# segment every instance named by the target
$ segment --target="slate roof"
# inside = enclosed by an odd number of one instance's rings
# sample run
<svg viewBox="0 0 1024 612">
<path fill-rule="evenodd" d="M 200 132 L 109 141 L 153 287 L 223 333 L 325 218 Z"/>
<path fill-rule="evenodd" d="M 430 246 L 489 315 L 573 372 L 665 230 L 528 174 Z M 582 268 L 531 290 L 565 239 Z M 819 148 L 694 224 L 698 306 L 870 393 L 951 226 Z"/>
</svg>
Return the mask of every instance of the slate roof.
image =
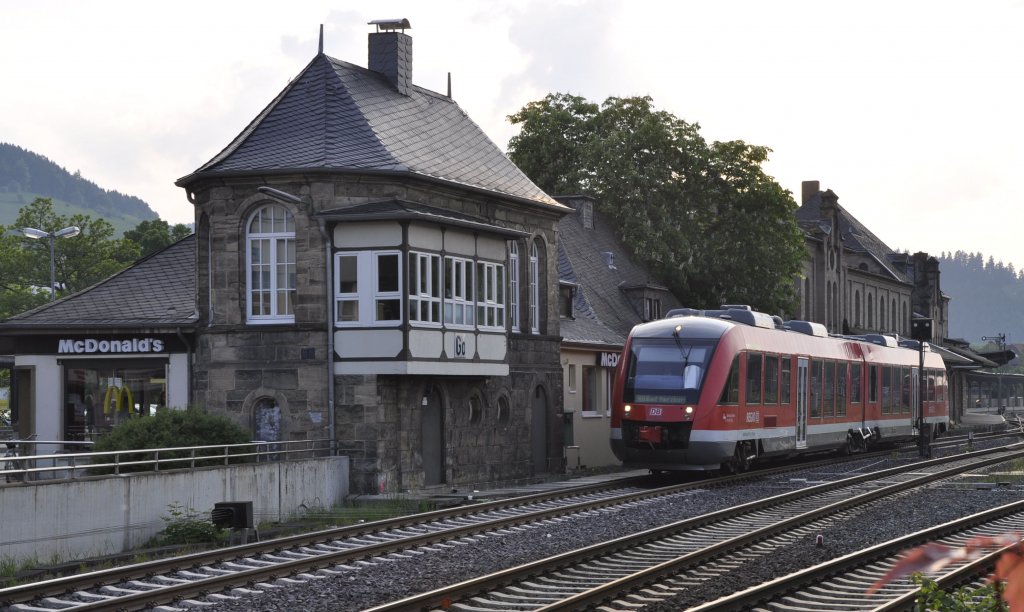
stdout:
<svg viewBox="0 0 1024 612">
<path fill-rule="evenodd" d="M 630 330 L 642 320 L 642 314 L 630 300 L 624 288 L 649 286 L 664 289 L 661 295 L 663 313 L 680 306 L 679 301 L 653 278 L 644 267 L 632 261 L 626 249 L 615 236 L 613 226 L 609 218 L 597 211 L 595 204 L 593 212 L 593 229 L 584 228 L 581 213 L 566 215 L 559 222 L 558 268 L 560 281 L 579 285 L 574 302 L 574 319 L 562 318 L 559 324 L 564 343 L 577 344 L 622 346 Z M 608 265 L 604 253 L 612 253 L 613 268 Z M 570 198 L 558 198 L 563 201 Z"/>
<path fill-rule="evenodd" d="M 175 182 L 182 188 L 204 177 L 317 171 L 403 174 L 445 182 L 558 208 L 564 208 L 536 186 L 517 168 L 451 98 L 411 85 L 408 96 L 401 94 L 379 73 L 320 54 L 218 155 L 191 174 Z"/>
<path fill-rule="evenodd" d="M 128 268 L 90 287 L 66 297 L 14 316 L 0 322 L 0 332 L 23 330 L 36 332 L 47 329 L 148 328 L 173 328 L 193 326 L 197 322 L 195 273 L 196 265 L 194 235 L 190 235 L 160 251 L 143 258 Z"/>
<path fill-rule="evenodd" d="M 893 279 L 909 284 L 913 281 L 898 267 L 893 265 L 896 258 L 905 258 L 906 256 L 893 250 L 854 217 L 844 208 L 840 206 L 840 234 L 844 248 L 853 252 L 866 254 L 874 259 Z M 822 219 L 821 206 L 825 192 L 818 191 L 805 201 L 796 211 L 797 222 L 803 231 L 812 236 L 820 232 L 819 224 Z"/>
</svg>

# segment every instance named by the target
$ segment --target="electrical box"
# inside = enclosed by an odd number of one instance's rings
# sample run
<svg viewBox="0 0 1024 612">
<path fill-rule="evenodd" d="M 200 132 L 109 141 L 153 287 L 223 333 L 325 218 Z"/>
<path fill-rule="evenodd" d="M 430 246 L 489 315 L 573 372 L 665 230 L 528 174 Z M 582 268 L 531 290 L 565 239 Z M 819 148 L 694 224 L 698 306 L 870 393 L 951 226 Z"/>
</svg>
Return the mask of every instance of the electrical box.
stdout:
<svg viewBox="0 0 1024 612">
<path fill-rule="evenodd" d="M 237 502 L 216 502 L 214 508 L 211 512 L 211 520 L 215 526 L 236 529 L 251 529 L 254 527 L 253 514 L 253 501 L 245 501 Z"/>
</svg>

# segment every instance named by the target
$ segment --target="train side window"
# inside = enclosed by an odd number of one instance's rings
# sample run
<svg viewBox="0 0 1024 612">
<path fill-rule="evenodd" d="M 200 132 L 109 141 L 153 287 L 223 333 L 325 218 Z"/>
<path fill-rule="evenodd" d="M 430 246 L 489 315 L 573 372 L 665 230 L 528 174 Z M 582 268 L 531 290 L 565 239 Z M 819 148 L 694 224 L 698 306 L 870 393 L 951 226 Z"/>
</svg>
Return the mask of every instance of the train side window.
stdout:
<svg viewBox="0 0 1024 612">
<path fill-rule="evenodd" d="M 779 358 L 774 355 L 767 355 L 764 366 L 765 377 L 764 386 L 765 391 L 764 404 L 778 404 L 778 374 Z"/>
<path fill-rule="evenodd" d="M 748 353 L 747 357 L 746 380 L 746 403 L 751 404 L 760 404 L 762 400 L 762 381 L 763 371 L 762 367 L 763 355 L 758 353 Z"/>
<path fill-rule="evenodd" d="M 788 356 L 784 356 L 781 361 L 781 368 L 780 403 L 784 405 L 789 405 L 791 400 L 791 396 L 790 392 L 791 388 L 791 358 Z"/>
<path fill-rule="evenodd" d="M 892 367 L 882 367 L 882 414 L 890 414 L 893 405 L 892 398 Z"/>
<path fill-rule="evenodd" d="M 739 355 L 736 355 L 733 360 L 726 383 L 720 401 L 721 404 L 739 404 Z"/>
<path fill-rule="evenodd" d="M 825 362 L 824 375 L 823 398 L 824 410 L 823 412 L 825 417 L 835 417 L 835 409 L 836 393 L 835 389 L 836 379 L 836 363 L 832 361 Z"/>
<path fill-rule="evenodd" d="M 927 401 L 936 401 L 936 382 L 938 375 L 937 371 L 933 370 L 929 370 L 927 373 L 927 393 L 926 397 Z"/>
<path fill-rule="evenodd" d="M 811 375 L 809 383 L 810 407 L 809 416 L 813 418 L 820 418 L 822 415 L 822 391 L 823 365 L 821 360 L 813 360 L 811 366 Z"/>
<path fill-rule="evenodd" d="M 845 418 L 847 410 L 847 372 L 849 364 L 846 362 L 837 362 L 836 379 L 837 398 L 836 405 L 836 416 Z"/>
<path fill-rule="evenodd" d="M 861 402 L 861 363 L 851 363 L 850 388 L 849 400 L 851 404 L 856 404 Z"/>
</svg>

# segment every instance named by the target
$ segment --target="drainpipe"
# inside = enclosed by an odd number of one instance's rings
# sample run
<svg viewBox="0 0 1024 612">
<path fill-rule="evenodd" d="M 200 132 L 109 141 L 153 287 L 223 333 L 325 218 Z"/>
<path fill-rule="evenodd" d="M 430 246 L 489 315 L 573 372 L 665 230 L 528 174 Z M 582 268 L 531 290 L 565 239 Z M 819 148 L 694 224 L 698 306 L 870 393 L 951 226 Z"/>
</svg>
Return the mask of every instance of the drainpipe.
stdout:
<svg viewBox="0 0 1024 612">
<path fill-rule="evenodd" d="M 327 310 L 326 320 L 327 324 L 327 350 L 326 361 L 328 386 L 329 436 L 331 452 L 337 455 L 336 442 L 335 419 L 335 411 L 334 402 L 335 398 L 333 365 L 334 361 L 334 345 L 333 314 L 334 302 L 331 288 L 333 284 L 332 255 L 332 241 L 326 228 L 326 221 L 319 217 L 318 222 L 319 229 L 325 245 L 325 279 Z"/>
</svg>

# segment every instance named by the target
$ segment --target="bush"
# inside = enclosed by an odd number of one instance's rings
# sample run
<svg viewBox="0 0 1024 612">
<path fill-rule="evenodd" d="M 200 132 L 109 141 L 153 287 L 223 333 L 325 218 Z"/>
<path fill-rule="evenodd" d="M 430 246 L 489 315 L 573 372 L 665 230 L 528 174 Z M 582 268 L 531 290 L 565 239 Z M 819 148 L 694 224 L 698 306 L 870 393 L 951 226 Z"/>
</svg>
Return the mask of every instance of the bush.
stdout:
<svg viewBox="0 0 1024 612">
<path fill-rule="evenodd" d="M 93 447 L 95 452 L 133 450 L 247 443 L 251 441 L 250 433 L 225 417 L 190 408 L 186 410 L 163 409 L 153 416 L 132 418 L 120 424 L 97 440 Z M 121 461 L 140 461 L 154 458 L 152 453 L 133 453 L 121 455 Z M 122 466 L 120 472 L 149 471 L 154 469 L 152 465 Z M 188 451 L 161 452 L 160 459 L 190 457 Z M 211 459 L 204 461 L 196 461 L 196 465 L 215 465 L 223 463 L 223 459 Z M 213 455 L 222 456 L 222 451 L 215 448 L 198 452 L 202 455 Z M 160 467 L 166 469 L 189 467 L 187 461 Z M 111 457 L 103 456 L 94 458 L 94 463 L 111 463 Z M 231 458 L 230 463 L 253 461 L 252 457 Z M 93 473 L 111 473 L 114 468 L 95 468 Z M 242 448 L 238 453 L 249 452 L 255 449 Z"/>
<path fill-rule="evenodd" d="M 150 544 L 157 546 L 165 546 L 203 544 L 218 544 L 225 540 L 226 536 L 225 530 L 214 525 L 207 516 L 201 514 L 191 508 L 186 508 L 177 502 L 168 506 L 170 516 L 160 517 L 165 523 L 165 527 Z"/>
</svg>

